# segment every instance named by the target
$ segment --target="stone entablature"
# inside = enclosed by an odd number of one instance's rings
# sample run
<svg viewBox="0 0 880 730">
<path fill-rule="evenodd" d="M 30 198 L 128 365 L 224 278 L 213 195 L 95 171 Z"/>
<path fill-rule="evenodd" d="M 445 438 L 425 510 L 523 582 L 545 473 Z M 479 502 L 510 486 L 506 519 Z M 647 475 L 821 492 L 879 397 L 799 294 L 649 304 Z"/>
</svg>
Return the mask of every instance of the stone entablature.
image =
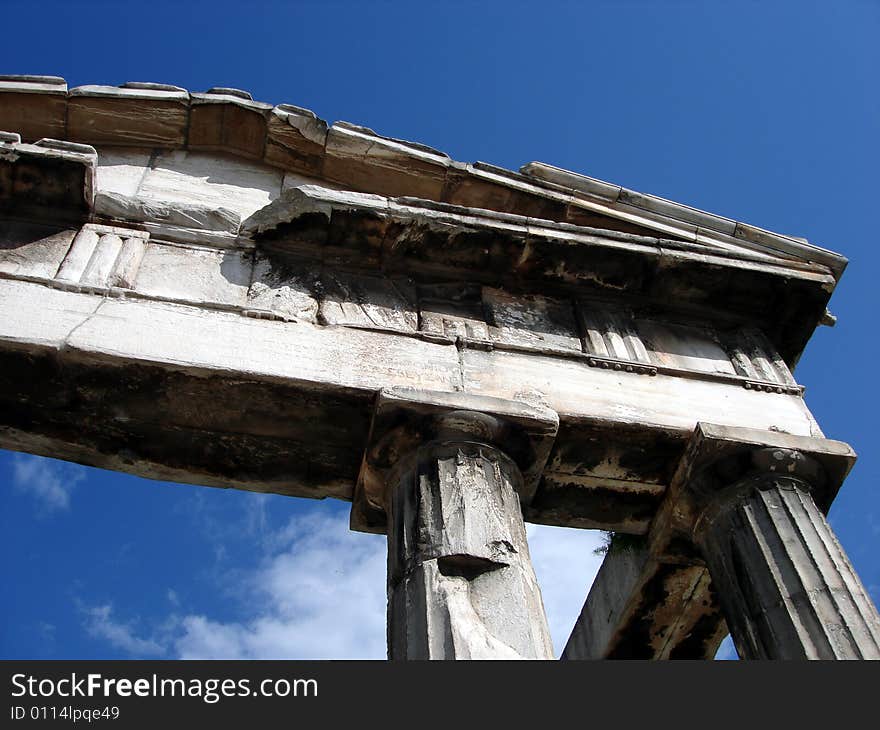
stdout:
<svg viewBox="0 0 880 730">
<path fill-rule="evenodd" d="M 543 404 L 560 413 L 560 433 L 533 501 L 523 507 L 532 521 L 643 532 L 647 529 L 690 432 L 700 419 L 820 435 L 789 369 L 836 283 L 831 267 L 770 249 L 756 250 L 679 235 L 667 224 L 622 230 L 608 217 L 592 217 L 595 227 L 535 217 L 540 209 L 516 202 L 516 213 L 472 186 L 453 198 L 472 207 L 416 197 L 431 192 L 418 184 L 403 198 L 386 197 L 392 183 L 374 178 L 389 166 L 410 176 L 428 174 L 421 166 L 407 167 L 410 151 L 427 164 L 435 152 L 395 140 L 337 168 L 333 179 L 361 173 L 372 180 L 369 194 L 340 189 L 321 166 L 283 168 L 232 148 L 227 131 L 206 146 L 158 144 L 186 93 L 138 84 L 120 92 L 71 92 L 77 126 L 84 104 L 126 116 L 129 136 L 88 132 L 97 149 L 75 142 L 44 140 L 31 146 L 12 133 L 1 139 L 9 179 L 27 178 L 29 197 L 58 190 L 56 168 L 74 163 L 78 176 L 35 216 L 13 185 L 0 190 L 8 212 L 0 223 L 0 295 L 12 304 L 8 372 L 34 367 L 35 358 L 67 363 L 49 378 L 69 402 L 37 440 L 17 427 L 7 428 L 3 443 L 163 478 L 319 497 L 353 497 L 373 397 L 385 387 L 407 387 L 482 395 Z M 163 390 L 171 433 L 178 428 L 188 446 L 187 464 L 148 449 L 149 439 L 165 440 L 148 420 L 117 414 L 140 410 L 138 387 L 121 388 L 109 373 L 131 360 L 144 364 L 144 387 Z M 222 129 L 230 108 L 250 110 L 250 101 L 226 90 L 197 101 Z M 283 426 L 271 425 L 276 441 L 263 437 L 270 415 L 254 405 L 276 398 L 301 404 Z M 633 197 L 593 182 L 577 193 L 592 200 Z M 325 418 L 347 424 L 317 440 L 308 423 Z M 47 81 L 32 101 L 50 108 L 61 84 Z M 241 470 L 242 454 L 260 452 L 262 469 Z M 9 81 L 0 101 L 18 98 L 26 80 Z M 119 450 L 106 441 L 105 422 L 113 422 L 113 438 L 136 447 Z M 353 143 L 368 133 L 342 124 L 338 132 Z M 153 125 L 148 141 L 135 128 L 140 113 Z M 524 195 L 525 177 L 517 176 L 507 195 Z M 645 198 L 655 218 L 673 208 Z M 75 372 L 106 384 L 81 386 Z M 33 414 L 21 412 L 21 423 L 33 428 Z M 37 111 L 20 122 L 32 130 Z M 316 140 L 321 128 L 316 121 L 307 132 Z M 291 447 L 299 456 L 295 465 L 284 455 Z M 546 183 L 558 197 L 559 179 Z M 33 167 L 34 155 L 52 164 Z M 229 458 L 214 453 L 221 441 Z"/>
<path fill-rule="evenodd" d="M 43 283 L 65 290 L 119 297 L 128 296 L 237 312 L 254 318 L 383 331 L 478 350 L 505 350 L 579 360 L 592 367 L 637 374 L 677 376 L 736 383 L 759 392 L 801 394 L 787 367 L 760 329 L 747 327 L 728 330 L 637 316 L 632 310 L 600 302 L 518 293 L 455 281 L 427 281 L 344 270 L 303 257 L 277 259 L 251 247 L 221 248 L 191 245 L 151 239 L 148 231 L 89 223 L 76 231 L 17 224 L 12 230 L 17 236 L 28 232 L 34 239 L 28 244 L 0 252 L 0 276 Z"/>
<path fill-rule="evenodd" d="M 100 149 L 91 217 L 95 223 L 136 222 L 156 239 L 224 246 L 237 245 L 247 220 L 289 190 L 310 184 L 418 201 L 424 217 L 434 201 L 438 211 L 493 211 L 491 228 L 511 214 L 534 229 L 535 249 L 543 249 L 544 227 L 557 237 L 562 230 L 572 242 L 598 230 L 606 241 L 621 233 L 656 241 L 657 281 L 670 282 L 683 273 L 677 260 L 685 255 L 691 264 L 705 256 L 701 274 L 689 275 L 671 291 L 650 293 L 655 300 L 675 303 L 695 280 L 723 291 L 729 281 L 736 289 L 716 297 L 704 296 L 698 306 L 722 313 L 753 303 L 752 317 L 775 317 L 761 326 L 789 367 L 794 365 L 816 323 L 831 321 L 824 306 L 846 264 L 845 258 L 797 238 L 785 236 L 540 163 L 528 163 L 519 174 L 482 163 L 462 164 L 427 146 L 386 137 L 365 128 L 343 122 L 328 126 L 311 112 L 289 105 L 272 106 L 253 101 L 247 92 L 219 87 L 200 95 L 167 84 L 127 83 L 120 87 L 86 86 L 68 90 L 63 78 L 0 76 L 0 125 L 30 141 L 52 136 L 68 140 L 60 144 L 86 143 Z M 567 270 L 561 279 L 589 289 L 590 277 L 573 278 Z M 630 241 L 634 260 L 645 259 L 637 241 Z M 595 241 L 581 240 L 580 251 L 593 251 Z M 750 269 L 751 275 L 723 270 L 728 266 Z M 596 275 L 613 289 L 615 276 Z M 602 263 L 595 258 L 581 263 L 588 269 Z M 505 254 L 517 259 L 516 247 Z M 563 249 L 554 245 L 553 257 Z"/>
</svg>

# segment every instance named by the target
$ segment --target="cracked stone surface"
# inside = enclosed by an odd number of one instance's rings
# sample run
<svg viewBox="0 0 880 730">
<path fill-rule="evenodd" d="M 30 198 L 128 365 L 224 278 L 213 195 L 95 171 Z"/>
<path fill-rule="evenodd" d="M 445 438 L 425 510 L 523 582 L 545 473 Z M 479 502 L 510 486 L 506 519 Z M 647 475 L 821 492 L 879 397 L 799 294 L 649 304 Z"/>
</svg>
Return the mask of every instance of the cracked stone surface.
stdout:
<svg viewBox="0 0 880 730">
<path fill-rule="evenodd" d="M 403 475 L 390 500 L 388 587 L 389 597 L 389 656 L 393 659 L 552 659 L 553 651 L 540 592 L 530 559 L 515 481 L 522 478 L 515 464 L 498 449 L 473 442 L 432 443 L 421 448 L 415 469 Z"/>
</svg>

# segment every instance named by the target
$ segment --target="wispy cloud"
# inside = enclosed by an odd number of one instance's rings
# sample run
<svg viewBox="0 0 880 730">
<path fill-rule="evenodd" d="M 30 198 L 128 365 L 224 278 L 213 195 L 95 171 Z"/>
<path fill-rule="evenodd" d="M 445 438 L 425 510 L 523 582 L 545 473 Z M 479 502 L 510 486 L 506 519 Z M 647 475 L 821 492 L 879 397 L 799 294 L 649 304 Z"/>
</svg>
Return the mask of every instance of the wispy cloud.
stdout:
<svg viewBox="0 0 880 730">
<path fill-rule="evenodd" d="M 382 658 L 385 654 L 385 542 L 382 538 L 350 532 L 344 515 L 333 517 L 314 514 L 295 518 L 273 537 L 275 548 L 244 581 L 252 597 L 250 603 L 262 607 L 246 619 L 236 622 L 219 622 L 205 615 L 187 615 L 180 619 L 178 634 L 174 641 L 174 652 L 183 658 Z"/>
<path fill-rule="evenodd" d="M 239 574 L 244 616 L 236 621 L 220 620 L 206 613 L 181 613 L 173 590 L 167 594 L 174 613 L 155 622 L 155 632 L 136 634 L 134 623 L 116 620 L 109 605 L 93 607 L 86 614 L 88 632 L 133 656 L 169 655 L 187 659 L 346 658 L 382 659 L 386 656 L 385 620 L 386 543 L 382 537 L 350 532 L 346 514 L 319 514 L 317 505 L 312 512 L 293 518 L 279 530 L 264 532 L 264 555 L 250 571 Z M 543 594 L 556 649 L 561 651 L 601 561 L 592 551 L 602 542 L 599 533 L 538 526 L 529 526 L 530 549 Z"/>
<path fill-rule="evenodd" d="M 138 637 L 135 632 L 134 622 L 121 622 L 114 617 L 112 605 L 105 604 L 97 606 L 80 606 L 84 619 L 84 625 L 89 635 L 106 641 L 113 647 L 136 657 L 163 656 L 167 650 L 155 639 Z"/>
<path fill-rule="evenodd" d="M 266 609 L 246 622 L 217 622 L 203 615 L 187 615 L 181 622 L 182 632 L 175 642 L 176 653 L 183 658 L 384 658 L 386 654 L 385 633 L 385 608 L 386 546 L 383 538 L 349 532 L 345 516 L 331 518 L 314 516 L 294 519 L 275 535 L 276 545 L 284 546 L 252 575 L 251 588 L 262 600 Z M 593 550 L 602 543 L 599 532 L 529 525 L 530 550 L 541 587 L 556 651 L 561 652 L 602 559 Z"/>
<path fill-rule="evenodd" d="M 69 509 L 72 491 L 77 483 L 86 478 L 85 469 L 81 466 L 38 456 L 17 454 L 12 458 L 12 485 L 19 492 L 31 495 L 37 502 L 40 509 L 46 512 L 56 512 Z"/>
</svg>

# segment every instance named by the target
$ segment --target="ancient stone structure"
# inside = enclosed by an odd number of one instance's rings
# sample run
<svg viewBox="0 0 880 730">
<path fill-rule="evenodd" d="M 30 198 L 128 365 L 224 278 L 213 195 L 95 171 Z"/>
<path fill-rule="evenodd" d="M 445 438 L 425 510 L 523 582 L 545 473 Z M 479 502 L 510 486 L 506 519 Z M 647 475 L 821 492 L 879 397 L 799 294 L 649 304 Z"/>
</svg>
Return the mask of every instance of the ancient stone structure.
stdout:
<svg viewBox="0 0 880 730">
<path fill-rule="evenodd" d="M 815 327 L 834 322 L 825 308 L 847 261 L 812 244 L 536 162 L 513 172 L 481 163 L 459 164 L 440 152 L 343 122 L 328 126 L 307 109 L 258 103 L 241 90 L 218 88 L 202 93 L 150 83 L 69 88 L 60 77 L 0 77 L 0 442 L 1 446 L 166 480 L 352 502 L 351 528 L 388 534 L 389 652 L 392 658 L 549 658 L 552 651 L 522 521 L 611 530 L 614 539 L 563 657 L 710 658 L 729 629 L 742 657 L 880 657 L 880 619 L 823 516 L 856 457 L 846 444 L 825 439 L 791 373 Z"/>
</svg>

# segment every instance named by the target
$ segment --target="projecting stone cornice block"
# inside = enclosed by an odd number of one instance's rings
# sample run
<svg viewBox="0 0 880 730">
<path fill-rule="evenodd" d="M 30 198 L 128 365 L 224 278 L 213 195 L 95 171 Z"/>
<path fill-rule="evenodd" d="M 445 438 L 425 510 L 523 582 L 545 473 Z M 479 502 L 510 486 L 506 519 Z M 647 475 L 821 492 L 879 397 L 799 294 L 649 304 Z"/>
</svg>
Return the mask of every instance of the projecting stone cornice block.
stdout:
<svg viewBox="0 0 880 730">
<path fill-rule="evenodd" d="M 69 93 L 67 115 L 67 135 L 70 140 L 100 144 L 129 145 L 147 145 L 155 147 L 178 147 L 185 143 L 189 113 L 189 93 L 171 88 L 146 88 L 142 85 L 116 87 L 102 86 L 85 86 L 72 89 Z"/>
<path fill-rule="evenodd" d="M 190 94 L 183 89 L 165 84 L 130 82 L 119 87 L 85 86 L 68 90 L 64 80 L 56 77 L 0 76 L 0 128 L 18 132 L 28 141 L 48 136 L 90 143 L 209 150 L 258 159 L 293 172 L 320 177 L 360 192 L 378 192 L 392 197 L 413 196 L 470 207 L 517 213 L 563 222 L 666 237 L 795 261 L 812 261 L 826 265 L 838 279 L 847 264 L 844 257 L 798 238 L 769 231 L 542 163 L 528 163 L 519 173 L 483 163 L 460 163 L 427 146 L 380 135 L 365 127 L 339 122 L 329 127 L 308 110 L 286 104 L 274 106 L 253 101 L 248 92 L 217 87 L 204 94 Z"/>
<path fill-rule="evenodd" d="M 89 216 L 94 203 L 97 154 L 93 147 L 55 139 L 42 139 L 33 144 L 21 143 L 18 133 L 0 132 L 0 212 L 15 218 L 34 218 L 40 220 L 82 220 Z"/>
<path fill-rule="evenodd" d="M 237 90 L 218 88 L 203 94 L 192 94 L 187 145 L 189 149 L 227 151 L 253 159 L 262 159 L 265 153 L 268 120 L 273 105 L 253 101 L 249 94 Z"/>
<path fill-rule="evenodd" d="M 26 141 L 32 142 L 42 138 L 64 139 L 66 134 L 66 120 L 68 87 L 63 78 L 50 76 L 20 76 L 0 75 L 0 128 L 20 133 Z"/>
</svg>

